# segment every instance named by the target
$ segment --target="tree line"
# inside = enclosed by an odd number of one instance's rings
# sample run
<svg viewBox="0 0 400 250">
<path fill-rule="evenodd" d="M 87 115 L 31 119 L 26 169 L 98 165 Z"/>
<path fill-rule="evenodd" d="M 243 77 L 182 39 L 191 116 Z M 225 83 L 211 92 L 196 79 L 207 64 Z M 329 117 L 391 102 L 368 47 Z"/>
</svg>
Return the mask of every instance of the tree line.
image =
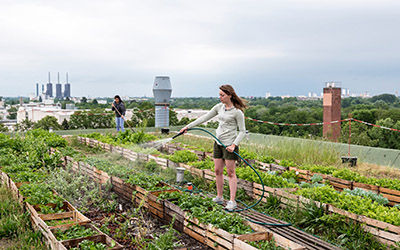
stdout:
<svg viewBox="0 0 400 250">
<path fill-rule="evenodd" d="M 260 98 L 247 99 L 248 107 L 245 111 L 245 116 L 259 120 L 277 123 L 317 123 L 323 121 L 323 111 L 322 100 L 300 100 L 294 97 L 288 98 L 272 97 Z M 400 99 L 394 95 L 384 94 L 370 98 L 352 97 L 342 99 L 342 119 L 350 117 L 371 123 L 400 130 Z M 114 112 L 104 110 L 105 106 L 91 103 L 82 103 L 82 106 L 92 107 L 91 111 L 77 111 L 71 117 L 70 121 L 65 120 L 59 125 L 55 117 L 46 117 L 36 123 L 26 120 L 18 125 L 17 130 L 26 130 L 32 128 L 74 129 L 105 128 L 115 127 Z M 358 123 L 352 121 L 351 126 L 352 135 L 350 141 L 354 144 L 377 147 L 400 149 L 400 132 L 386 130 Z M 278 126 L 246 120 L 246 127 L 250 132 L 285 136 L 315 139 L 322 139 L 322 126 Z M 170 121 L 171 126 L 187 125 L 190 121 L 187 117 L 178 121 L 174 108 L 191 109 L 210 109 L 219 102 L 219 98 L 171 98 Z M 144 126 L 151 127 L 155 126 L 154 100 L 148 101 L 132 101 L 126 103 L 126 107 L 133 110 L 133 117 L 127 122 L 133 127 Z M 347 143 L 349 134 L 349 122 L 343 122 L 339 141 Z M 208 127 L 216 127 L 218 123 L 208 123 Z"/>
</svg>

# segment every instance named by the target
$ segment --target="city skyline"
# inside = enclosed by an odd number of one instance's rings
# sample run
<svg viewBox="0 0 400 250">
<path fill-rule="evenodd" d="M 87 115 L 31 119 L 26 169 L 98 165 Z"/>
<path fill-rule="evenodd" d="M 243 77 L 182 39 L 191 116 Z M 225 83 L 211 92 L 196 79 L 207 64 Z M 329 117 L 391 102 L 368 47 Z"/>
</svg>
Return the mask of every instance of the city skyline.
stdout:
<svg viewBox="0 0 400 250">
<path fill-rule="evenodd" d="M 199 96 L 217 96 L 219 84 L 231 83 L 241 96 L 263 96 L 269 91 L 273 96 L 288 95 L 305 95 L 309 92 L 320 93 L 326 81 L 334 80 L 342 82 L 342 87 L 351 89 L 354 94 L 367 92 L 371 95 L 386 93 L 395 94 L 400 88 L 400 35 L 396 30 L 396 23 L 400 23 L 400 2 L 392 0 L 375 1 L 369 0 L 341 0 L 328 2 L 313 0 L 233 1 L 227 2 L 203 1 L 199 3 L 190 3 L 183 1 L 125 1 L 111 2 L 103 0 L 92 2 L 80 2 L 73 0 L 67 3 L 42 1 L 34 2 L 24 1 L 5 1 L 0 3 L 2 20 L 0 31 L 5 38 L 0 43 L 0 84 L 2 96 L 27 96 L 35 91 L 34 83 L 43 84 L 43 72 L 72 72 L 74 85 L 73 96 L 111 96 L 122 93 L 131 96 L 152 96 L 151 89 L 155 76 L 164 75 L 170 76 L 173 89 L 172 97 Z"/>
</svg>

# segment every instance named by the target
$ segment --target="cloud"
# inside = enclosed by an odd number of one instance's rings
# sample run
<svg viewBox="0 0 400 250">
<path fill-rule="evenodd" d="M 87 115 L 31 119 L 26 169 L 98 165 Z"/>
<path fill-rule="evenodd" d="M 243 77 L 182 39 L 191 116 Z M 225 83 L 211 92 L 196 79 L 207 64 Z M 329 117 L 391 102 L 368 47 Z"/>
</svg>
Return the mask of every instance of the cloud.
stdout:
<svg viewBox="0 0 400 250">
<path fill-rule="evenodd" d="M 398 87 L 399 72 L 400 38 L 396 25 L 400 20 L 398 1 L 347 0 L 329 1 L 316 0 L 230 1 L 135 1 L 72 1 L 1 1 L 0 6 L 0 57 L 0 77 L 1 95 L 24 95 L 34 91 L 34 83 L 47 81 L 47 72 L 70 72 L 73 95 L 105 95 L 122 91 L 130 95 L 151 95 L 151 86 L 155 75 L 170 75 L 176 96 L 201 95 L 214 95 L 214 89 L 222 82 L 232 82 L 247 95 L 263 95 L 268 91 L 274 94 L 304 94 L 310 91 L 319 92 L 324 81 L 334 79 L 342 81 L 343 85 L 357 91 L 368 90 L 372 92 L 378 82 L 388 92 Z"/>
</svg>

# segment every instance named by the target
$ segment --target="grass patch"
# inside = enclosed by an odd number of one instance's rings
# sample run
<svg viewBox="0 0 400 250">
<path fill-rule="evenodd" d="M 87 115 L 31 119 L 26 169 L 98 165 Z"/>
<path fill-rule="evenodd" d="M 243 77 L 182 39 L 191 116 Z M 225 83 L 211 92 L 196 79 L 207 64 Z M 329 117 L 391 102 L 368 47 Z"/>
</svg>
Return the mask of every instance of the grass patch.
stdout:
<svg viewBox="0 0 400 250">
<path fill-rule="evenodd" d="M 31 229 L 31 225 L 28 212 L 24 212 L 22 208 L 17 201 L 13 199 L 11 192 L 6 188 L 0 184 L 0 241 L 6 242 L 5 246 L 2 246 L 2 248 L 7 249 L 47 249 L 45 245 L 42 242 L 41 232 L 35 232 Z"/>
</svg>

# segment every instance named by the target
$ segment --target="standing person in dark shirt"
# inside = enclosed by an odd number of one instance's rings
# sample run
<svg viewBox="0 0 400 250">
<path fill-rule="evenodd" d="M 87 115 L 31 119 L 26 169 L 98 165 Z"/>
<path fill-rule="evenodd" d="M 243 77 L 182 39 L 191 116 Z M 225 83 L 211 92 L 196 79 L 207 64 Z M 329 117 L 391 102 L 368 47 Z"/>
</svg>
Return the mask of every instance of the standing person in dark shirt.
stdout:
<svg viewBox="0 0 400 250">
<path fill-rule="evenodd" d="M 112 104 L 112 110 L 115 111 L 116 119 L 115 117 L 116 122 L 116 126 L 117 132 L 120 131 L 124 132 L 125 131 L 124 126 L 124 118 L 126 110 L 124 103 L 121 99 L 119 95 L 117 95 L 114 97 L 114 101 Z"/>
</svg>

